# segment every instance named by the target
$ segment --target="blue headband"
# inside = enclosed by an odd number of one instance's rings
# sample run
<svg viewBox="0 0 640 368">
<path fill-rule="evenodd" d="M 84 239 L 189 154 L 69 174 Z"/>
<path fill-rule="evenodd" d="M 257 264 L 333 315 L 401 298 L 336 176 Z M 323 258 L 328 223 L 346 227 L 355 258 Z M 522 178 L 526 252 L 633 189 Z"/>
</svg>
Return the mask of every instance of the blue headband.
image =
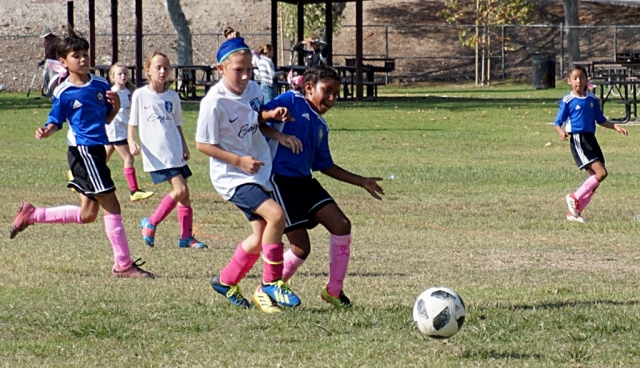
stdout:
<svg viewBox="0 0 640 368">
<path fill-rule="evenodd" d="M 218 63 L 222 63 L 228 56 L 234 52 L 241 50 L 245 50 L 250 51 L 250 49 L 244 42 L 244 38 L 233 38 L 224 42 L 220 47 L 217 53 L 217 57 Z"/>
</svg>

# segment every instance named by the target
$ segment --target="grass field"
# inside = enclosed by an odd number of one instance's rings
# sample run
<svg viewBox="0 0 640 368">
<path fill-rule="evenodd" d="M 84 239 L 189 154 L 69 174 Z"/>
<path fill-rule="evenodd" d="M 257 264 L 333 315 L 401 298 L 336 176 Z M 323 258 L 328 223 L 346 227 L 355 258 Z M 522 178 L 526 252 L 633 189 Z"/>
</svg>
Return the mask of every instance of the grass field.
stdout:
<svg viewBox="0 0 640 368">
<path fill-rule="evenodd" d="M 303 300 L 301 307 L 276 315 L 236 309 L 209 287 L 208 278 L 226 264 L 239 240 L 248 234 L 249 227 L 240 211 L 216 195 L 208 178 L 208 160 L 196 150 L 193 141 L 198 104 L 185 103 L 185 132 L 192 154 L 190 187 L 195 214 L 194 227 L 198 238 L 210 245 L 206 251 L 177 249 L 178 223 L 173 214 L 158 229 L 155 249 L 143 245 L 137 223 L 154 210 L 168 187 L 154 187 L 137 160 L 141 186 L 158 194 L 147 202 L 129 203 L 119 156 L 111 161 L 133 257 L 147 260 L 146 268 L 158 274 L 155 280 L 115 279 L 109 275 L 113 256 L 100 219 L 89 225 L 33 225 L 11 242 L 5 232 L 0 241 L 0 367 L 96 367 L 132 365 L 147 367 L 390 367 L 631 367 L 640 365 L 640 252 L 638 248 L 640 201 L 639 128 L 629 125 L 629 138 L 603 128 L 598 134 L 610 174 L 585 212 L 589 224 L 566 223 L 564 196 L 580 184 L 585 176 L 575 168 L 567 143 L 559 140 L 551 125 L 557 110 L 556 101 L 569 91 L 561 82 L 556 89 L 535 91 L 528 85 L 508 84 L 482 88 L 463 86 L 387 87 L 380 92 L 389 96 L 370 103 L 341 102 L 326 114 L 334 160 L 345 169 L 364 175 L 383 177 L 384 201 L 375 201 L 364 190 L 317 175 L 353 223 L 352 258 L 344 289 L 355 305 L 352 311 L 336 311 L 318 298 L 328 272 L 328 234 L 322 228 L 311 231 L 313 253 L 291 283 Z M 3 93 L 0 97 L 0 219 L 7 232 L 21 199 L 41 206 L 76 204 L 78 197 L 65 188 L 66 149 L 63 131 L 44 141 L 34 140 L 34 130 L 47 119 L 48 101 Z M 440 342 L 421 335 L 413 325 L 411 313 L 414 300 L 424 288 L 441 284 L 457 290 L 467 305 L 467 321 L 460 334 Z M 261 267 L 257 266 L 241 284 L 248 296 L 259 283 Z"/>
</svg>

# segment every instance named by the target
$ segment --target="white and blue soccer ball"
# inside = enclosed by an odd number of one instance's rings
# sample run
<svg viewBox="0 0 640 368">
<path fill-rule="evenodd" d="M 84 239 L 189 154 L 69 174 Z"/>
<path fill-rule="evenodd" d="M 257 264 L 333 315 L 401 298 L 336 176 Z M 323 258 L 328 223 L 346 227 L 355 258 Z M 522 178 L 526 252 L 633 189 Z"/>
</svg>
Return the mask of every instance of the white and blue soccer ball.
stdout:
<svg viewBox="0 0 640 368">
<path fill-rule="evenodd" d="M 445 339 L 453 336 L 461 329 L 465 321 L 466 313 L 464 302 L 456 292 L 449 288 L 443 287 L 430 287 L 421 293 L 418 297 L 414 305 L 413 312 L 413 318 L 420 332 L 432 338 L 441 339 Z"/>
</svg>

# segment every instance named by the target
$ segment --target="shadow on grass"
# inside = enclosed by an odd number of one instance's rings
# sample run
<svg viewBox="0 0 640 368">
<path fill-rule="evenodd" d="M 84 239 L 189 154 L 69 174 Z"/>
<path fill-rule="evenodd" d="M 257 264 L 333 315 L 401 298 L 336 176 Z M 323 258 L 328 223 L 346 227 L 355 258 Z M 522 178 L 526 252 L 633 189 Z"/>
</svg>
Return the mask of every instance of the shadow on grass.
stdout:
<svg viewBox="0 0 640 368">
<path fill-rule="evenodd" d="M 529 305 L 527 304 L 523 304 L 511 306 L 507 306 L 504 308 L 511 310 L 523 310 L 546 309 L 560 309 L 569 307 L 570 308 L 587 308 L 601 305 L 624 306 L 631 306 L 640 305 L 640 301 L 638 300 L 619 301 L 609 300 L 595 300 L 593 301 L 570 301 L 562 302 L 542 303 Z"/>
<path fill-rule="evenodd" d="M 543 357 L 538 354 L 529 354 L 513 352 L 498 351 L 491 349 L 480 349 L 478 350 L 466 350 L 461 353 L 461 357 L 465 358 L 498 359 L 540 359 Z"/>
<path fill-rule="evenodd" d="M 335 106 L 339 108 L 353 109 L 374 108 L 394 109 L 402 107 L 409 107 L 412 109 L 420 108 L 429 109 L 439 108 L 453 110 L 458 112 L 466 110 L 485 109 L 494 106 L 507 107 L 540 104 L 548 104 L 551 108 L 556 109 L 559 98 L 522 98 L 518 97 L 512 98 L 483 98 L 461 97 L 444 97 L 430 96 L 426 97 L 408 96 L 406 97 L 380 97 L 376 101 L 350 102 L 341 102 Z"/>
</svg>

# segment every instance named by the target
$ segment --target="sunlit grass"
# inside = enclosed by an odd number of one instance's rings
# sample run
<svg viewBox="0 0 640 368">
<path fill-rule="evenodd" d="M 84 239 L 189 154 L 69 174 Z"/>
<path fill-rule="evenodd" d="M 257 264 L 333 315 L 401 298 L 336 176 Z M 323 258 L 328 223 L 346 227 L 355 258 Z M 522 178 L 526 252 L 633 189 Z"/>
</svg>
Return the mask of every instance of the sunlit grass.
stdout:
<svg viewBox="0 0 640 368">
<path fill-rule="evenodd" d="M 585 178 L 574 166 L 567 143 L 559 141 L 551 126 L 557 108 L 556 101 L 567 92 L 559 82 L 557 89 L 537 91 L 524 84 L 500 84 L 487 88 L 464 86 L 386 87 L 377 102 L 341 102 L 326 114 L 334 162 L 355 173 L 384 178 L 385 200 L 376 202 L 363 190 L 316 174 L 353 223 L 353 251 L 345 290 L 356 306 L 349 312 L 334 311 L 317 296 L 326 282 L 328 267 L 327 232 L 321 227 L 310 232 L 314 250 L 291 284 L 304 300 L 301 307 L 276 316 L 236 309 L 209 288 L 208 278 L 226 264 L 238 242 L 249 233 L 249 227 L 239 210 L 216 195 L 209 180 L 207 158 L 196 152 L 193 142 L 198 104 L 185 102 L 185 133 L 192 152 L 190 188 L 195 212 L 194 227 L 199 239 L 209 243 L 208 251 L 177 249 L 178 223 L 173 214 L 158 228 L 156 248 L 150 249 L 142 243 L 137 222 L 154 210 L 167 187 L 154 187 L 137 160 L 140 185 L 158 192 L 154 200 L 129 204 L 118 156 L 111 163 L 133 256 L 143 258 L 158 278 L 152 281 L 113 279 L 109 274 L 112 257 L 101 219 L 90 225 L 36 225 L 9 242 L 5 235 L 0 244 L 0 366 L 110 366 L 125 365 L 187 367 L 272 366 L 407 366 L 424 367 L 499 366 L 517 367 L 636 366 L 640 358 L 640 298 L 637 291 L 640 265 L 638 212 L 640 174 L 637 163 L 638 129 L 632 125 L 627 139 L 607 129 L 597 132 L 610 173 L 584 214 L 591 221 L 585 225 L 566 223 L 563 197 Z M 21 199 L 43 206 L 77 203 L 77 197 L 65 188 L 66 149 L 63 131 L 44 141 L 35 141 L 33 131 L 46 120 L 48 102 L 4 93 L 0 94 L 0 218 L 7 231 Z M 420 335 L 410 319 L 414 298 L 426 287 L 445 284 L 459 292 L 467 304 L 468 319 L 462 331 L 450 340 L 436 341 Z M 258 284 L 261 269 L 258 265 L 241 285 L 248 296 Z"/>
</svg>

